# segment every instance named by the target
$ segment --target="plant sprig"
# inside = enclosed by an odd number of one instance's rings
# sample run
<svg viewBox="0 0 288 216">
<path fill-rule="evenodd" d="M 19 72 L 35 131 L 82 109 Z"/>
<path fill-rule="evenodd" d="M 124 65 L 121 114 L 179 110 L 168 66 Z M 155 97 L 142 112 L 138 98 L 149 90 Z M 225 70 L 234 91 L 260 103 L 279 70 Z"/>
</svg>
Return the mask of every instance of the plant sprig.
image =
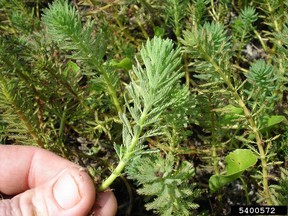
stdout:
<svg viewBox="0 0 288 216">
<path fill-rule="evenodd" d="M 103 60 L 106 50 L 107 45 L 102 30 L 95 34 L 94 27 L 94 23 L 91 21 L 87 21 L 85 25 L 83 26 L 79 13 L 77 13 L 76 8 L 69 4 L 67 0 L 59 0 L 54 2 L 48 9 L 45 10 L 42 20 L 47 27 L 48 36 L 49 34 L 54 42 L 55 41 L 63 50 L 72 51 L 70 58 L 83 61 L 87 69 L 86 74 L 91 76 L 100 75 L 103 79 L 103 81 L 114 104 L 118 113 L 122 113 L 122 107 L 116 92 L 117 74 L 109 69 L 109 64 L 105 65 Z M 97 34 L 96 38 L 93 36 Z"/>
<path fill-rule="evenodd" d="M 140 147 L 144 139 L 159 132 L 159 128 L 153 128 L 147 132 L 142 133 L 146 129 L 159 120 L 163 111 L 183 98 L 174 98 L 172 93 L 177 86 L 180 78 L 184 75 L 179 70 L 181 59 L 179 49 L 174 50 L 172 41 L 155 37 L 151 40 L 148 40 L 144 47 L 140 50 L 141 62 L 137 59 L 137 65 L 130 74 L 131 83 L 127 87 L 127 95 L 125 98 L 127 108 L 135 123 L 132 124 L 128 121 L 126 113 L 121 116 L 120 117 L 123 123 L 123 145 L 119 147 L 117 151 L 120 160 L 117 166 L 109 177 L 100 185 L 99 189 L 104 190 L 119 176 L 128 162 L 135 154 L 135 150 Z M 141 65 L 142 61 L 144 66 Z"/>
</svg>

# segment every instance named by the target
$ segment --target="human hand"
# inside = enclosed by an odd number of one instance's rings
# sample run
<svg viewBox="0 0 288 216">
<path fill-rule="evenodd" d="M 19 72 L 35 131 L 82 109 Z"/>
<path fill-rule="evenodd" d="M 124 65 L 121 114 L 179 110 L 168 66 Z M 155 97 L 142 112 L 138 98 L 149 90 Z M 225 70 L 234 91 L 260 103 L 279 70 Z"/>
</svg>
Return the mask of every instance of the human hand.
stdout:
<svg viewBox="0 0 288 216">
<path fill-rule="evenodd" d="M 97 194 L 97 198 L 95 203 L 95 190 L 93 182 L 87 173 L 79 166 L 48 151 L 39 148 L 28 146 L 20 146 L 14 145 L 10 146 L 4 145 L 0 145 L 0 193 L 7 195 L 17 195 L 9 199 L 0 200 L 0 216 L 30 216 L 34 215 L 49 216 L 86 216 L 93 207 L 94 215 L 109 216 L 115 216 L 117 208 L 117 202 L 112 192 L 105 192 Z"/>
</svg>

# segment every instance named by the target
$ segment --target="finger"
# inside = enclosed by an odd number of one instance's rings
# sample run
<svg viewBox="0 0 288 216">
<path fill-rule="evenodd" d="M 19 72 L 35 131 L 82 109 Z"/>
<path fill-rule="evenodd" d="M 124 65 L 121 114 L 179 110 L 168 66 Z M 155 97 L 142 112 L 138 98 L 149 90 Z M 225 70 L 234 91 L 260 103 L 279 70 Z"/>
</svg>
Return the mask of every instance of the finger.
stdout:
<svg viewBox="0 0 288 216">
<path fill-rule="evenodd" d="M 115 197 L 113 192 L 109 191 L 104 191 L 106 192 L 100 192 L 97 196 L 96 203 L 94 207 L 94 212 L 96 216 L 115 216 L 117 211 L 117 201 Z"/>
<path fill-rule="evenodd" d="M 62 171 L 56 176 L 45 183 L 32 189 L 26 191 L 14 197 L 10 200 L 4 200 L 0 201 L 0 215 L 11 216 L 28 216 L 32 215 L 51 216 L 69 216 L 73 215 L 82 216 L 86 216 L 92 207 L 95 199 L 94 187 L 89 176 L 79 167 L 72 167 Z"/>
<path fill-rule="evenodd" d="M 33 188 L 43 184 L 58 174 L 63 170 L 72 166 L 77 167 L 75 164 L 56 155 L 48 151 L 38 148 L 29 146 L 5 145 L 0 145 L 0 192 L 6 194 L 17 194 L 31 188 Z"/>
<path fill-rule="evenodd" d="M 93 183 L 87 173 L 83 172 L 83 168 L 48 151 L 36 147 L 20 146 L 8 146 L 0 145 L 0 192 L 7 194 L 17 194 L 26 191 L 26 192 L 15 197 L 11 200 L 0 201 L 0 210 L 11 209 L 25 211 L 41 211 L 45 208 L 51 212 L 47 215 L 62 215 L 56 207 L 67 205 L 74 206 L 74 214 L 68 213 L 68 215 L 85 215 L 87 210 L 91 209 L 95 199 L 95 191 Z M 116 214 L 117 206 L 117 202 L 114 193 L 110 192 L 97 199 L 97 206 L 96 215 L 111 216 Z M 55 184 L 60 185 L 56 191 L 51 185 L 54 185 L 53 181 L 63 172 L 67 172 L 68 176 L 63 179 L 62 184 Z M 77 179 L 76 184 L 80 194 L 81 202 L 77 203 L 78 194 L 76 192 L 75 187 L 69 187 L 69 175 L 73 179 Z M 27 209 L 27 203 L 31 203 L 30 208 Z M 77 177 L 80 172 L 82 177 Z M 79 172 L 75 174 L 75 169 Z M 83 179 L 83 182 L 79 181 L 79 179 Z M 75 196 L 73 199 L 73 193 Z M 4 204 L 6 207 L 2 207 Z M 17 215 L 16 213 L 11 215 Z"/>
</svg>

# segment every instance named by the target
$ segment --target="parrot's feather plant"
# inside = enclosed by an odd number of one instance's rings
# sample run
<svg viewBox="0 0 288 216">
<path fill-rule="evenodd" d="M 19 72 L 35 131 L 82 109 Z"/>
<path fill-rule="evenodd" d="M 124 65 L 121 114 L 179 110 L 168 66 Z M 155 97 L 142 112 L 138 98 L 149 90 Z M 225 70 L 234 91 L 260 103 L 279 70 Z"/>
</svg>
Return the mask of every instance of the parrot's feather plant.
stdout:
<svg viewBox="0 0 288 216">
<path fill-rule="evenodd" d="M 263 179 L 262 183 L 263 187 L 263 194 L 268 203 L 271 204 L 268 185 L 268 178 L 267 163 L 261 137 L 262 137 L 261 133 L 258 128 L 255 120 L 251 112 L 238 92 L 236 87 L 232 84 L 231 75 L 230 76 L 231 71 L 230 67 L 229 54 L 224 56 L 223 57 L 223 52 L 230 52 L 231 49 L 228 36 L 223 26 L 217 23 L 205 23 L 204 26 L 199 29 L 194 29 L 194 31 L 186 31 L 184 34 L 184 40 L 182 41 L 185 46 L 185 51 L 192 54 L 195 59 L 195 66 L 197 71 L 201 71 L 199 78 L 201 78 L 213 83 L 214 88 L 217 88 L 217 85 L 221 85 L 226 84 L 231 93 L 230 98 L 234 97 L 235 102 L 239 107 L 243 109 L 243 118 L 246 118 L 248 124 L 255 138 L 255 142 L 258 148 L 258 153 L 261 158 Z M 271 76 L 262 75 L 261 73 L 266 73 L 267 68 L 256 70 L 252 70 L 248 75 L 255 77 L 260 74 L 261 78 L 267 78 L 272 83 Z M 205 69 L 210 71 L 209 76 L 201 76 Z"/>
<path fill-rule="evenodd" d="M 118 0 L 114 1 L 36 0 L 0 0 L 0 141 L 4 144 L 16 144 L 33 145 L 50 150 L 86 168 L 95 182 L 98 191 L 113 189 L 119 200 L 119 215 L 228 215 L 231 205 L 287 205 L 288 117 L 287 89 L 288 83 L 288 17 L 285 13 L 288 9 L 288 0 L 217 1 L 201 0 Z"/>
<path fill-rule="evenodd" d="M 76 11 L 75 7 L 71 7 L 66 1 L 56 1 L 46 12 L 43 17 L 43 21 L 47 28 L 48 35 L 51 36 L 53 41 L 57 42 L 61 49 L 73 52 L 69 58 L 83 61 L 86 67 L 86 75 L 95 76 L 100 76 L 112 99 L 117 110 L 117 112 L 122 113 L 122 109 L 116 93 L 115 87 L 117 84 L 117 75 L 109 69 L 109 65 L 105 66 L 103 60 L 106 50 L 106 41 L 102 39 L 105 37 L 104 32 L 94 32 L 94 23 L 88 20 L 84 26 L 83 25 L 80 16 Z M 97 33 L 96 37 L 92 36 Z"/>
<path fill-rule="evenodd" d="M 180 49 L 174 50 L 172 41 L 168 40 L 163 40 L 156 37 L 152 40 L 148 40 L 146 44 L 140 51 L 141 61 L 137 60 L 137 67 L 133 67 L 133 72 L 130 73 L 131 84 L 127 86 L 127 94 L 125 98 L 127 108 L 133 119 L 132 125 L 128 120 L 125 114 L 119 117 L 123 123 L 123 145 L 119 147 L 117 151 L 120 161 L 118 165 L 115 169 L 112 174 L 107 180 L 103 182 L 99 189 L 103 190 L 106 189 L 121 172 L 130 159 L 136 153 L 136 147 L 139 148 L 142 143 L 147 137 L 156 135 L 161 132 L 160 128 L 153 128 L 153 124 L 160 120 L 162 113 L 168 108 L 177 103 L 181 98 L 175 98 L 173 93 L 179 89 L 178 85 L 179 79 L 183 74 L 179 72 L 179 67 L 181 60 L 179 50 Z M 143 132 L 146 128 L 147 132 Z"/>
</svg>

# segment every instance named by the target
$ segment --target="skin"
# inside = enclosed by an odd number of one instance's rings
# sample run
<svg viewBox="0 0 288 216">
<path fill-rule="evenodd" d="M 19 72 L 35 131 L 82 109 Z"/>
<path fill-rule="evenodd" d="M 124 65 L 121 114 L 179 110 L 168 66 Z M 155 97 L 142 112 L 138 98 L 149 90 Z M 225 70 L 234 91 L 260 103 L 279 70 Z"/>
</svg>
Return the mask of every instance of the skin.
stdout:
<svg viewBox="0 0 288 216">
<path fill-rule="evenodd" d="M 30 215 L 52 216 L 56 215 L 61 216 L 87 216 L 91 210 L 98 216 L 115 216 L 117 208 L 117 202 L 113 193 L 109 191 L 96 194 L 93 182 L 83 168 L 48 151 L 38 148 L 29 146 L 5 145 L 0 145 L 0 193 L 13 198 L 0 200 L 0 216 L 32 216 Z"/>
</svg>

